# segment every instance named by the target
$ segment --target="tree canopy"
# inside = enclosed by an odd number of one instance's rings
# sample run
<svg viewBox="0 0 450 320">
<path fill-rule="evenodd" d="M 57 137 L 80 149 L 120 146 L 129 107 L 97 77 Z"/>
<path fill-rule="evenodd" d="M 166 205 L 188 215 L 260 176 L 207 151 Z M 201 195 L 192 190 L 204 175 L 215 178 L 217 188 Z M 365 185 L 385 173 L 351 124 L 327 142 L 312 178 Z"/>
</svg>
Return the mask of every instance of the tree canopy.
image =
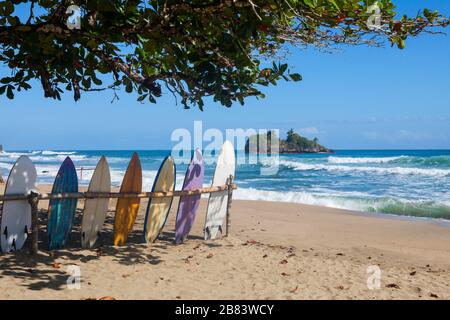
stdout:
<svg viewBox="0 0 450 320">
<path fill-rule="evenodd" d="M 295 133 L 293 129 L 290 129 L 287 133 L 287 135 L 286 142 L 288 146 L 297 147 L 299 147 L 303 149 L 312 149 L 318 146 L 318 138 L 314 138 L 313 140 L 310 140 L 305 137 L 300 136 L 299 134 Z"/>
<path fill-rule="evenodd" d="M 263 97 L 263 86 L 276 85 L 279 80 L 301 81 L 300 74 L 291 72 L 284 56 L 285 48 L 312 46 L 325 49 L 338 45 L 368 45 L 377 46 L 390 43 L 404 49 L 406 37 L 426 33 L 436 33 L 449 24 L 449 20 L 435 11 L 425 9 L 412 17 L 398 17 L 393 1 L 379 0 L 375 6 L 373 1 L 342 0 L 90 0 L 31 0 L 0 1 L 0 62 L 3 66 L 0 82 L 0 93 L 11 99 L 19 92 L 30 89 L 36 78 L 40 81 L 45 97 L 60 99 L 63 92 L 72 91 L 74 100 L 79 100 L 83 91 L 113 90 L 113 95 L 123 87 L 127 93 L 136 92 L 138 101 L 149 101 L 153 103 L 165 92 L 171 93 L 184 107 L 197 106 L 203 110 L 205 96 L 228 107 L 234 102 L 243 103 L 250 96 Z M 77 23 L 67 24 L 73 19 L 79 12 Z"/>
</svg>

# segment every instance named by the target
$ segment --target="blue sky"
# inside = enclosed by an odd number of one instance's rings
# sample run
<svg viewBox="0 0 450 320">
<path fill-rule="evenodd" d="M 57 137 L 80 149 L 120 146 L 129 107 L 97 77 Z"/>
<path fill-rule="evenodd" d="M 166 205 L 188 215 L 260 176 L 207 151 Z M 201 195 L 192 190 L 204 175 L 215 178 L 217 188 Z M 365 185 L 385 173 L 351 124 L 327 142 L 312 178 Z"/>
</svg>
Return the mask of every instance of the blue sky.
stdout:
<svg viewBox="0 0 450 320">
<path fill-rule="evenodd" d="M 171 132 L 178 127 L 193 130 L 193 121 L 202 119 L 204 129 L 213 128 L 224 130 L 228 128 L 277 128 L 283 133 L 292 128 L 311 138 L 317 136 L 324 145 L 337 149 L 450 149 L 450 35 L 423 35 L 418 38 L 410 39 L 405 50 L 390 48 L 344 47 L 332 54 L 320 52 L 314 49 L 295 50 L 288 60 L 293 70 L 302 74 L 304 81 L 297 83 L 281 83 L 277 86 L 265 89 L 266 100 L 249 99 L 244 107 L 237 104 L 228 109 L 212 102 L 207 104 L 203 113 L 195 109 L 185 110 L 175 102 L 171 94 L 165 94 L 156 105 L 138 103 L 134 95 L 120 93 L 120 100 L 110 104 L 113 95 L 109 92 L 84 94 L 77 104 L 68 95 L 60 102 L 44 98 L 38 85 L 28 92 L 18 96 L 12 101 L 0 96 L 0 144 L 11 150 L 36 149 L 162 149 L 172 147 L 174 143 L 170 141 Z M 413 14 L 420 8 L 427 7 L 437 9 L 450 17 L 450 1 L 397 0 L 399 11 Z"/>
</svg>

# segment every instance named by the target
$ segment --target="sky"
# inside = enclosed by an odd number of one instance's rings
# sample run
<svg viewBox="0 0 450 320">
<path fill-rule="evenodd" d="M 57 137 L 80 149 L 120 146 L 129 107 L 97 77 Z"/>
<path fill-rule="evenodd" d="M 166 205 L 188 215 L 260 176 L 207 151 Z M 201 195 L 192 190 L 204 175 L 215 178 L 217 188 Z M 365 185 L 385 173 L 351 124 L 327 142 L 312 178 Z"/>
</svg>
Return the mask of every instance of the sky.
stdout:
<svg viewBox="0 0 450 320">
<path fill-rule="evenodd" d="M 74 102 L 68 94 L 61 102 L 44 98 L 39 84 L 28 92 L 17 95 L 13 101 L 0 96 L 0 142 L 7 150 L 126 149 L 169 149 L 177 143 L 170 140 L 174 129 L 183 128 L 193 132 L 194 121 L 203 121 L 203 129 L 216 128 L 220 130 L 241 128 L 268 129 L 279 129 L 282 134 L 291 128 L 310 138 L 317 137 L 324 146 L 336 149 L 450 149 L 450 35 L 425 35 L 409 39 L 405 51 L 394 48 L 343 47 L 331 54 L 318 51 L 313 48 L 304 50 L 294 49 L 288 60 L 291 70 L 302 74 L 303 81 L 295 83 L 280 82 L 277 86 L 263 89 L 267 97 L 261 100 L 249 99 L 243 107 L 236 103 L 230 109 L 209 101 L 202 112 L 196 109 L 184 110 L 181 105 L 176 105 L 173 96 L 167 92 L 156 104 L 142 104 L 137 102 L 135 94 L 119 93 L 120 100 L 111 103 L 112 92 L 84 93 L 80 102 Z M 450 16 L 450 2 L 446 0 L 395 0 L 399 12 L 413 14 L 420 8 L 438 9 L 445 15 Z M 0 68 L 1 76 L 6 72 L 5 68 Z"/>
</svg>

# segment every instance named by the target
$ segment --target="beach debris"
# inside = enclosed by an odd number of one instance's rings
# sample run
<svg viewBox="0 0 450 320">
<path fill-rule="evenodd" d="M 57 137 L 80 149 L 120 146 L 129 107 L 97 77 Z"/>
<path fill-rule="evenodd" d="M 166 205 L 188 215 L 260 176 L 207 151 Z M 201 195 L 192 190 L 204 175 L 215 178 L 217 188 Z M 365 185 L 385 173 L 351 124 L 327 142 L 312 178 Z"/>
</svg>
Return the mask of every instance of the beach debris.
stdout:
<svg viewBox="0 0 450 320">
<path fill-rule="evenodd" d="M 255 245 L 260 244 L 258 241 L 251 239 L 249 240 L 248 240 L 244 243 L 242 244 L 245 245 Z"/>
<path fill-rule="evenodd" d="M 211 253 L 207 255 L 206 258 L 209 259 L 213 257 L 213 254 Z"/>
<path fill-rule="evenodd" d="M 344 254 L 342 253 L 338 253 L 335 255 L 340 256 L 344 256 Z"/>
<path fill-rule="evenodd" d="M 181 299 L 181 297 L 179 296 L 174 297 L 177 299 Z"/>
<path fill-rule="evenodd" d="M 291 293 L 295 293 L 298 289 L 298 284 L 295 288 L 289 291 Z"/>
<path fill-rule="evenodd" d="M 280 261 L 280 264 L 286 264 L 289 262 L 285 259 L 284 259 Z"/>
<path fill-rule="evenodd" d="M 284 276 L 288 276 L 290 275 L 284 272 L 282 272 L 281 275 Z"/>
<path fill-rule="evenodd" d="M 126 278 L 130 276 L 130 274 L 124 274 L 123 273 L 122 278 Z"/>
<path fill-rule="evenodd" d="M 52 267 L 56 269 L 57 269 L 61 268 L 61 263 L 56 263 L 56 262 L 52 264 Z"/>
<path fill-rule="evenodd" d="M 264 253 L 263 258 L 267 258 L 268 256 L 269 255 L 265 254 Z"/>
<path fill-rule="evenodd" d="M 291 247 L 290 247 L 287 252 L 287 258 L 289 258 L 297 255 L 295 253 L 295 248 Z"/>
<path fill-rule="evenodd" d="M 200 248 L 201 244 L 200 243 L 198 244 L 192 248 L 194 249 L 192 250 L 198 250 L 196 249 Z"/>
<path fill-rule="evenodd" d="M 432 293 L 430 293 L 430 297 L 434 298 L 438 298 L 440 297 L 436 294 Z"/>
<path fill-rule="evenodd" d="M 371 260 L 373 258 L 370 256 L 366 258 L 369 260 Z"/>
<path fill-rule="evenodd" d="M 415 276 L 417 272 L 416 271 L 412 271 L 412 273 L 411 271 L 409 275 L 411 276 Z"/>
<path fill-rule="evenodd" d="M 99 300 L 115 300 L 117 299 L 111 296 L 105 296 L 98 299 Z"/>
<path fill-rule="evenodd" d="M 396 283 L 389 283 L 391 284 L 387 284 L 386 287 L 389 288 L 400 289 L 399 285 L 395 284 Z"/>
<path fill-rule="evenodd" d="M 344 290 L 344 286 L 343 285 L 339 285 L 335 288 L 339 290 Z"/>
</svg>

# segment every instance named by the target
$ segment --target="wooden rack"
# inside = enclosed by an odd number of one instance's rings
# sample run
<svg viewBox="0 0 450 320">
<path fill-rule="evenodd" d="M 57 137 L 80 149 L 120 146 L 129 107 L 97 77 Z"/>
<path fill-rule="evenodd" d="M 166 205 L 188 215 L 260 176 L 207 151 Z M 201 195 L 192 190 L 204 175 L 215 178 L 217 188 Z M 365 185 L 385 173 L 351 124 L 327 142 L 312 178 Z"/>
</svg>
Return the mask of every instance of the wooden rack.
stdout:
<svg viewBox="0 0 450 320">
<path fill-rule="evenodd" d="M 30 249 L 30 254 L 36 254 L 38 251 L 38 204 L 40 200 L 80 199 L 111 198 L 153 198 L 176 197 L 189 196 L 222 192 L 228 192 L 226 222 L 226 231 L 225 236 L 229 235 L 232 196 L 233 192 L 238 187 L 233 182 L 233 176 L 230 176 L 227 180 L 226 185 L 181 191 L 161 192 L 126 193 L 118 192 L 88 192 L 66 193 L 41 193 L 31 192 L 28 194 L 22 194 L 0 195 L 0 202 L 9 201 L 19 201 L 27 200 L 31 206 L 32 218 Z"/>
</svg>

